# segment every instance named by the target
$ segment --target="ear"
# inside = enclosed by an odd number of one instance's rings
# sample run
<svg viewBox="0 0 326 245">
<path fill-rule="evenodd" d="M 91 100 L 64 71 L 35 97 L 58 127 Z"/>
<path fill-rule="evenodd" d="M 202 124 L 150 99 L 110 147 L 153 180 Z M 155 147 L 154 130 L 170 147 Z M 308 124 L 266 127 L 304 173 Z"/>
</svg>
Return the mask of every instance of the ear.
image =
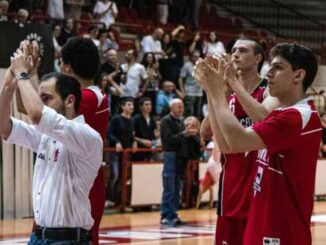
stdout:
<svg viewBox="0 0 326 245">
<path fill-rule="evenodd" d="M 294 72 L 294 76 L 293 80 L 295 84 L 300 83 L 298 82 L 303 82 L 304 78 L 305 78 L 306 72 L 304 69 L 299 69 L 295 71 Z"/>
<path fill-rule="evenodd" d="M 71 94 L 70 95 L 69 94 L 65 100 L 65 104 L 66 108 L 70 108 L 74 109 L 75 101 L 75 96 Z"/>
</svg>

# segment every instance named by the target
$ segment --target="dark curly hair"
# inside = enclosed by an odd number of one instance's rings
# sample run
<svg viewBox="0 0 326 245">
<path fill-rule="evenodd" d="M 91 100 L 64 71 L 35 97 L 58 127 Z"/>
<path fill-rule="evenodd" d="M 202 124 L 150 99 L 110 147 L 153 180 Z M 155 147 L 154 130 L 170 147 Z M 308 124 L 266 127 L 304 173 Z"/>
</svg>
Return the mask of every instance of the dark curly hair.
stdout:
<svg viewBox="0 0 326 245">
<path fill-rule="evenodd" d="M 97 75 L 100 63 L 100 59 L 98 50 L 92 40 L 80 37 L 74 37 L 69 39 L 67 43 L 63 46 L 62 51 L 62 58 L 64 63 L 70 65 L 75 74 L 79 76 L 84 79 L 94 79 Z"/>
</svg>

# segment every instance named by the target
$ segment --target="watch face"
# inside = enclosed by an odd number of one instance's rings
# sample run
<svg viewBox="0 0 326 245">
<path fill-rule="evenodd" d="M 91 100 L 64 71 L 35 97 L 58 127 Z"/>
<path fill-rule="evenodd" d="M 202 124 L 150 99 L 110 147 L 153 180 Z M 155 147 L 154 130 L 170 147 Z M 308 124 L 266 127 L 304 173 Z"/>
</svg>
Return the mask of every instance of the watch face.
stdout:
<svg viewBox="0 0 326 245">
<path fill-rule="evenodd" d="M 28 73 L 24 72 L 23 72 L 19 74 L 19 79 L 22 80 L 27 80 L 31 77 L 30 76 Z"/>
</svg>

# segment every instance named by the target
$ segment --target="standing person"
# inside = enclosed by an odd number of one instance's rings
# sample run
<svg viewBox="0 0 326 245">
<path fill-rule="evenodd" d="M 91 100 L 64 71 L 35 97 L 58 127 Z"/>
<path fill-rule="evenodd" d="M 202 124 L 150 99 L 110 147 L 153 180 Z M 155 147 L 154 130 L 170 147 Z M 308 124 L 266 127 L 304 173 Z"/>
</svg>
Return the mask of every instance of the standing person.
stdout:
<svg viewBox="0 0 326 245">
<path fill-rule="evenodd" d="M 99 21 L 104 23 L 106 29 L 109 29 L 110 26 L 115 23 L 115 18 L 116 18 L 118 14 L 118 10 L 115 2 L 108 0 L 98 0 L 96 3 L 93 11 L 95 16 L 98 20 Z"/>
<path fill-rule="evenodd" d="M 183 95 L 185 103 L 185 114 L 188 116 L 196 116 L 197 118 L 201 118 L 202 99 L 203 93 L 202 89 L 201 88 L 198 84 L 193 75 L 194 67 L 196 62 L 200 57 L 200 51 L 196 50 L 191 54 L 191 58 L 190 61 L 186 62 L 183 66 L 180 72 L 179 81 L 179 87 Z"/>
<path fill-rule="evenodd" d="M 91 209 L 88 197 L 93 182 L 101 165 L 102 159 L 103 143 L 99 134 L 85 123 L 84 118 L 78 115 L 78 109 L 81 98 L 80 84 L 74 78 L 56 73 L 45 76 L 42 80 L 37 93 L 30 80 L 30 61 L 25 53 L 18 51 L 12 59 L 11 68 L 7 70 L 3 88 L 0 94 L 0 127 L 1 137 L 9 143 L 17 144 L 30 149 L 37 153 L 37 157 L 34 170 L 33 185 L 33 202 L 35 229 L 30 238 L 29 244 L 56 244 L 60 243 L 71 244 L 89 244 L 91 240 L 91 234 L 90 230 L 94 222 L 91 216 Z M 10 105 L 17 87 L 19 88 L 23 104 L 31 121 L 32 125 L 10 117 Z"/>
<path fill-rule="evenodd" d="M 219 146 L 223 152 L 245 152 L 258 150 L 257 154 L 246 166 L 257 164 L 255 180 L 253 184 L 249 216 L 242 244 L 248 245 L 269 244 L 284 244 L 291 245 L 298 244 L 307 245 L 312 243 L 310 227 L 313 204 L 313 199 L 316 165 L 322 129 L 321 123 L 318 114 L 314 108 L 312 100 L 306 97 L 306 90 L 312 84 L 318 69 L 317 61 L 311 50 L 302 45 L 282 43 L 275 46 L 271 52 L 272 61 L 271 68 L 268 73 L 268 82 L 271 95 L 277 97 L 280 103 L 281 107 L 273 111 L 265 120 L 248 128 L 243 127 L 228 108 L 223 88 L 225 80 L 233 80 L 235 75 L 223 60 L 208 60 L 204 62 L 199 62 L 195 74 L 215 106 L 210 116 L 215 118 L 214 134 L 219 142 L 225 142 Z M 215 130 L 218 126 L 221 131 Z"/>
<path fill-rule="evenodd" d="M 128 148 L 132 148 L 132 152 L 136 152 L 137 148 L 137 143 L 134 138 L 134 131 L 132 123 L 131 117 L 134 111 L 134 99 L 129 97 L 130 98 L 125 98 L 121 101 L 121 105 L 122 113 L 115 116 L 111 120 L 107 134 L 107 139 L 109 143 L 109 147 L 115 148 L 115 152 L 109 152 L 108 157 L 109 162 L 111 166 L 111 176 L 108 185 L 108 193 L 107 197 L 115 202 L 117 193 L 115 186 L 120 174 L 120 168 L 121 152 Z"/>
<path fill-rule="evenodd" d="M 140 113 L 135 115 L 132 119 L 135 137 L 137 143 L 140 148 L 153 148 L 153 141 L 157 138 L 155 137 L 156 123 L 151 116 L 152 108 L 152 103 L 150 98 L 146 97 L 142 97 L 139 102 Z M 135 155 L 135 159 L 141 161 L 145 161 L 143 160 L 149 161 L 151 160 L 152 152 L 140 152 Z"/>
<path fill-rule="evenodd" d="M 163 190 L 161 206 L 161 216 L 160 225 L 174 226 L 186 224 L 178 217 L 177 212 L 179 205 L 180 179 L 179 173 L 180 169 L 178 165 L 177 153 L 184 136 L 196 135 L 199 132 L 188 127 L 185 129 L 181 119 L 184 112 L 184 106 L 182 100 L 178 99 L 173 99 L 170 103 L 170 114 L 166 115 L 161 121 L 161 128 L 160 132 L 161 136 L 163 151 L 163 171 L 162 175 L 163 181 Z"/>
<path fill-rule="evenodd" d="M 223 167 L 220 177 L 220 181 L 218 203 L 218 215 L 216 235 L 216 244 L 222 244 L 226 242 L 231 245 L 241 244 L 247 220 L 248 215 L 251 191 L 255 168 L 253 165 L 247 166 L 246 163 L 257 153 L 253 152 L 252 153 L 224 154 L 225 159 L 222 163 Z M 268 114 L 270 110 L 278 105 L 278 101 L 270 96 L 267 96 L 268 92 L 266 89 L 266 82 L 259 77 L 258 68 L 262 61 L 262 48 L 256 41 L 248 39 L 238 39 L 235 43 L 232 49 L 232 60 L 234 67 L 238 74 L 238 79 L 228 82 L 233 91 L 228 97 L 228 105 L 230 109 L 244 127 L 250 127 L 255 122 L 262 121 Z M 208 96 L 208 105 L 209 114 L 213 113 L 214 104 Z M 209 117 L 210 126 L 217 125 L 213 123 L 214 117 Z M 219 149 L 224 142 L 217 141 Z M 213 132 L 217 132 L 215 127 Z"/>
<path fill-rule="evenodd" d="M 137 52 L 135 49 L 131 49 L 126 52 L 125 57 L 126 63 L 121 66 L 122 69 L 124 73 L 124 78 L 121 85 L 123 92 L 122 98 L 123 97 L 129 97 L 138 98 L 142 97 L 147 88 L 148 81 L 148 77 L 145 69 L 143 65 L 136 62 L 137 58 Z"/>
<path fill-rule="evenodd" d="M 98 50 L 92 40 L 79 37 L 73 37 L 62 48 L 61 66 L 60 67 L 62 73 L 70 75 L 76 78 L 81 83 L 82 93 L 82 98 L 79 111 L 85 118 L 86 123 L 87 123 L 101 135 L 103 141 L 104 141 L 106 134 L 109 117 L 108 97 L 96 86 L 94 86 L 94 79 L 97 75 L 100 62 Z M 90 198 L 92 210 L 92 216 L 95 221 L 92 230 L 92 243 L 96 245 L 98 241 L 99 226 L 104 211 L 105 195 L 105 190 L 104 171 L 102 166 L 99 170 L 98 175 L 90 192 Z"/>
<path fill-rule="evenodd" d="M 220 41 L 217 33 L 212 31 L 212 32 L 209 33 L 208 38 L 204 45 L 204 54 L 207 55 L 214 55 L 218 57 L 222 56 L 226 52 L 225 49 L 223 42 Z"/>
<path fill-rule="evenodd" d="M 153 107 L 155 108 L 156 100 L 156 95 L 159 89 L 160 82 L 162 77 L 159 70 L 159 64 L 156 58 L 155 57 L 154 53 L 145 53 L 142 59 L 141 63 L 144 67 L 146 70 L 148 78 L 148 84 L 146 90 L 145 92 L 144 90 L 144 96 L 148 97 L 151 99 Z"/>
<path fill-rule="evenodd" d="M 76 35 L 74 29 L 75 28 L 74 19 L 70 18 L 66 18 L 64 22 L 64 27 L 63 27 L 59 36 L 57 39 L 58 42 L 60 46 L 63 46 L 68 40 L 69 39 Z"/>
<path fill-rule="evenodd" d="M 121 76 L 123 72 L 119 62 L 118 59 L 118 53 L 116 49 L 109 49 L 106 53 L 106 57 L 105 55 L 106 60 L 100 67 L 99 73 L 100 77 L 103 73 L 107 73 L 107 78 L 111 85 L 115 88 L 116 88 L 114 92 L 110 95 L 110 103 L 111 115 L 114 115 L 118 113 L 120 100 L 120 96 L 123 92 L 120 86 L 121 82 Z"/>
</svg>

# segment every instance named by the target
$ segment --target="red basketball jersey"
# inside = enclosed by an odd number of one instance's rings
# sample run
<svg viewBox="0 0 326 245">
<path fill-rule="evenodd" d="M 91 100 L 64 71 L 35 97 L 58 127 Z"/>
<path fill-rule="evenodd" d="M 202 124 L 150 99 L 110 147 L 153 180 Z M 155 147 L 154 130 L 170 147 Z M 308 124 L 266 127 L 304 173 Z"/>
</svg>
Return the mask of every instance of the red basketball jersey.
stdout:
<svg viewBox="0 0 326 245">
<path fill-rule="evenodd" d="M 266 145 L 267 149 L 258 151 L 256 161 L 258 167 L 254 182 L 251 198 L 250 209 L 244 239 L 244 245 L 264 245 L 270 244 L 277 245 L 281 244 L 292 245 L 311 245 L 310 221 L 313 208 L 313 200 L 316 165 L 322 132 L 322 127 L 318 113 L 314 109 L 311 100 L 305 99 L 292 106 L 287 108 L 274 110 L 264 121 L 253 126 L 254 131 L 259 135 Z"/>
<path fill-rule="evenodd" d="M 255 166 L 247 164 L 250 160 L 254 156 L 255 152 L 246 152 L 248 153 L 225 154 L 222 163 L 223 168 L 220 176 L 219 189 L 218 215 L 223 216 L 237 218 L 246 218 L 249 210 L 250 197 L 254 175 L 255 174 L 254 167 Z M 233 92 L 228 98 L 229 107 L 230 109 L 244 127 L 248 127 L 252 126 L 253 122 L 243 109 L 235 94 Z M 263 100 L 264 94 L 267 84 L 264 79 L 260 84 L 251 94 L 251 96 L 261 103 Z"/>
<path fill-rule="evenodd" d="M 95 86 L 91 86 L 86 89 L 82 89 L 82 100 L 79 109 L 80 114 L 82 114 L 85 118 L 86 123 L 88 124 L 101 135 L 103 142 L 105 141 L 106 134 L 109 117 L 109 109 L 108 100 L 107 96 L 103 94 L 99 88 Z M 101 219 L 104 211 L 105 195 L 105 189 L 104 170 L 102 166 L 98 172 L 98 174 L 90 191 L 89 197 L 91 205 L 91 213 L 94 220 L 94 224 L 92 228 L 92 244 L 96 245 L 99 244 L 98 237 L 98 231 Z"/>
</svg>

